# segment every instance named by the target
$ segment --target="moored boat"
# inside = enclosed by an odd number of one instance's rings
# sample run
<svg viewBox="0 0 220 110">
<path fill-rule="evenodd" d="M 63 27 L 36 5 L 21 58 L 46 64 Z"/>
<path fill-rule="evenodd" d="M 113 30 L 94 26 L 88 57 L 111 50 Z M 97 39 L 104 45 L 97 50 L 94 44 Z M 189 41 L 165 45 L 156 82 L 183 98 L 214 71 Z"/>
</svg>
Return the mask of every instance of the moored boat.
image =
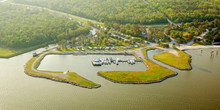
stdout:
<svg viewBox="0 0 220 110">
<path fill-rule="evenodd" d="M 94 58 L 92 61 L 93 66 L 101 66 L 102 65 L 102 61 L 98 58 Z"/>
</svg>

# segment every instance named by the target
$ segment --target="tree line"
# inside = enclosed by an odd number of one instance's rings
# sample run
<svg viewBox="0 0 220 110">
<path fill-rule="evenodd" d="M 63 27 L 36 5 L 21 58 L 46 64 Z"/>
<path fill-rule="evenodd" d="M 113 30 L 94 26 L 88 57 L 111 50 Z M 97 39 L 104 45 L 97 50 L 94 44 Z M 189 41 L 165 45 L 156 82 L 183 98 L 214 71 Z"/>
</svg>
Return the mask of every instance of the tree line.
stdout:
<svg viewBox="0 0 220 110">
<path fill-rule="evenodd" d="M 136 24 L 154 24 L 167 23 L 167 17 L 173 21 L 178 23 L 181 22 L 190 22 L 195 19 L 199 19 L 204 21 L 207 20 L 214 20 L 214 18 L 220 17 L 220 0 L 11 0 L 14 2 L 20 3 L 40 6 L 68 13 L 87 18 L 95 20 L 102 22 L 106 21 L 111 22 L 116 22 L 120 24 L 129 24 L 127 23 Z"/>
</svg>

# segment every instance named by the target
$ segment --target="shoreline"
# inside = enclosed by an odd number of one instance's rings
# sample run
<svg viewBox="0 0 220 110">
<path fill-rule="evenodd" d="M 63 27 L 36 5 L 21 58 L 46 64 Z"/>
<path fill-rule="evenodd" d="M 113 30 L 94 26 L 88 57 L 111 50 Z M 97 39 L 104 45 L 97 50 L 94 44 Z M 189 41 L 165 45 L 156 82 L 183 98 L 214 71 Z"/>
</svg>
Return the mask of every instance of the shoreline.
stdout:
<svg viewBox="0 0 220 110">
<path fill-rule="evenodd" d="M 100 74 L 98 73 L 100 72 L 97 73 L 98 75 L 99 76 L 105 79 L 115 83 L 124 84 L 150 84 L 163 82 L 165 80 L 169 78 L 177 76 L 178 74 L 176 71 L 175 74 L 167 76 L 159 80 L 147 82 L 128 82 L 116 81 L 106 77 Z"/>
<path fill-rule="evenodd" d="M 50 43 L 48 44 L 43 44 L 34 46 L 29 48 L 23 49 L 19 52 L 8 56 L 1 56 L 0 54 L 0 58 L 7 59 L 17 56 L 21 55 L 28 52 L 41 48 L 42 48 L 48 45 L 52 44 L 54 43 Z M 3 47 L 3 49 L 4 49 L 4 48 Z"/>
</svg>

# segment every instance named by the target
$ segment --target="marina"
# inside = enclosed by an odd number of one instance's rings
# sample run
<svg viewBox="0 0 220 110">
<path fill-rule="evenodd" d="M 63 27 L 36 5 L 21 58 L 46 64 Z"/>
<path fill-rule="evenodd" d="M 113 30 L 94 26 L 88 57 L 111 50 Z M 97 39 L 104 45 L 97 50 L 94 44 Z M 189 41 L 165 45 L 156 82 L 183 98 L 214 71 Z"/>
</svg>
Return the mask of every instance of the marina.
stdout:
<svg viewBox="0 0 220 110">
<path fill-rule="evenodd" d="M 211 85 L 219 85 L 219 69 L 220 55 L 215 55 L 214 57 L 210 57 L 210 51 L 217 51 L 214 49 L 203 49 L 203 53 L 199 50 L 190 50 L 186 52 L 192 55 L 192 71 L 181 71 L 156 61 L 153 59 L 153 55 L 161 53 L 161 51 L 155 50 L 149 51 L 148 55 L 150 59 L 170 69 L 177 71 L 179 75 L 173 78 L 167 80 L 162 83 L 146 85 L 138 85 L 128 84 L 128 85 L 113 83 L 96 75 L 98 71 L 124 70 L 135 71 L 143 71 L 147 69 L 143 63 L 137 63 L 134 65 L 130 65 L 127 63 L 121 63 L 117 66 L 113 64 L 111 65 L 104 65 L 100 67 L 95 67 L 91 64 L 91 60 L 96 57 L 103 59 L 111 57 L 114 59 L 118 58 L 123 59 L 124 55 L 111 56 L 113 55 L 106 56 L 104 55 L 81 55 L 77 56 L 69 55 L 49 55 L 44 59 L 38 69 L 42 70 L 73 71 L 88 79 L 103 85 L 101 88 L 91 90 L 74 86 L 68 84 L 60 83 L 40 78 L 28 77 L 23 70 L 23 66 L 32 56 L 34 52 L 40 53 L 44 48 L 36 50 L 8 59 L 0 59 L 0 64 L 1 68 L 0 73 L 0 103 L 1 101 L 0 108 L 4 110 L 20 109 L 24 110 L 37 109 L 65 109 L 78 107 L 76 109 L 127 109 L 131 108 L 136 109 L 145 109 L 145 106 L 142 106 L 143 104 L 149 107 L 154 107 L 157 109 L 186 109 L 188 108 L 201 109 L 205 107 L 219 107 L 219 101 L 220 95 L 218 94 L 220 89 L 219 86 L 209 86 Z M 100 103 L 107 103 L 112 106 L 110 108 L 106 105 Z M 132 59 L 132 56 L 126 56 L 126 59 Z M 94 103 L 101 105 L 99 106 L 94 106 Z M 158 102 L 158 100 L 162 101 L 163 103 Z M 57 100 L 53 100 L 55 96 Z M 21 100 L 13 100 L 15 99 L 23 99 Z M 135 105 L 131 104 L 135 102 Z M 14 106 L 11 106 L 12 102 Z M 199 103 L 202 106 L 198 106 Z M 171 105 L 173 106 L 166 106 Z"/>
<path fill-rule="evenodd" d="M 92 61 L 93 66 L 97 66 L 108 65 L 114 64 L 119 65 L 120 62 L 124 62 L 123 63 L 127 62 L 129 64 L 133 65 L 137 62 L 143 62 L 140 60 L 135 59 L 137 58 L 129 59 L 122 59 L 118 58 L 114 59 L 111 57 L 110 58 L 106 58 L 102 59 L 98 58 L 94 58 Z"/>
<path fill-rule="evenodd" d="M 216 0 L 192 0 L 188 1 L 174 0 L 98 0 L 66 0 L 62 1 L 56 0 L 0 0 L 0 13 L 1 17 L 0 24 L 0 110 L 111 110 L 189 110 L 216 110 L 220 109 L 220 88 L 219 84 L 220 76 L 219 69 L 220 61 L 220 29 L 219 8 L 220 1 Z"/>
</svg>

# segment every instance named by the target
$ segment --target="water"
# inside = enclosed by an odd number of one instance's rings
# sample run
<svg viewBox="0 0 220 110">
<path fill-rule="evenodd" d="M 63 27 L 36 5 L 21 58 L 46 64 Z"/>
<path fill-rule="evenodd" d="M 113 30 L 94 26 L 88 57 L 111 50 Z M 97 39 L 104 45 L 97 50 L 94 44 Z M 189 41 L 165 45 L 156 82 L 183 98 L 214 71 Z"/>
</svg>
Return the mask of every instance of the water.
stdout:
<svg viewBox="0 0 220 110">
<path fill-rule="evenodd" d="M 98 71 L 140 71 L 144 71 L 147 69 L 144 63 L 137 63 L 134 65 L 130 65 L 127 63 L 126 62 L 122 63 L 122 62 L 117 65 L 113 64 L 109 65 L 96 66 L 94 67 L 91 62 L 94 58 L 99 58 L 104 59 L 112 57 L 114 59 L 118 58 L 123 59 L 132 59 L 136 57 L 132 56 L 116 55 L 83 55 L 79 56 L 69 55 L 49 55 L 45 57 L 45 58 L 41 63 L 41 64 L 38 69 L 41 70 L 60 71 L 66 71 L 68 70 L 72 72 L 75 72 L 81 76 L 82 76 L 87 79 L 94 81 L 98 83 L 102 83 L 104 82 L 100 82 L 100 77 L 96 75 Z"/>
<path fill-rule="evenodd" d="M 62 109 L 67 110 L 78 109 L 76 110 L 85 109 L 91 110 L 94 109 L 98 110 L 127 109 L 169 109 L 220 109 L 220 88 L 219 84 L 220 76 L 220 55 L 210 59 L 210 50 L 204 50 L 201 55 L 200 50 L 192 50 L 187 52 L 193 57 L 192 63 L 193 71 L 180 71 L 170 67 L 169 68 L 178 72 L 178 76 L 168 79 L 161 83 L 144 85 L 123 84 L 113 83 L 98 76 L 94 72 L 104 69 L 113 68 L 124 69 L 121 63 L 118 67 L 115 65 L 99 67 L 95 68 L 91 66 L 91 61 L 78 64 L 83 68 L 73 69 L 86 78 L 102 85 L 102 87 L 97 89 L 88 89 L 82 88 L 68 84 L 51 81 L 46 79 L 30 77 L 24 74 L 24 65 L 32 56 L 32 52 L 39 52 L 46 49 L 39 49 L 34 51 L 8 59 L 0 59 L 0 110 L 33 110 L 31 109 L 39 110 L 58 110 Z M 73 56 L 49 56 L 49 57 L 44 60 L 39 68 L 40 69 L 44 68 L 62 70 L 70 69 L 76 65 L 69 66 L 65 64 L 61 65 L 54 62 L 68 62 L 71 57 L 74 60 Z M 160 52 L 156 50 L 149 52 L 149 55 L 152 59 L 152 55 Z M 130 69 L 133 67 L 129 65 L 126 69 Z M 83 65 L 89 63 L 88 67 Z M 49 62 L 54 57 L 54 61 Z M 145 69 L 139 64 L 141 69 Z M 49 66 L 46 64 L 52 64 Z M 81 58 L 85 61 L 87 60 Z"/>
</svg>

